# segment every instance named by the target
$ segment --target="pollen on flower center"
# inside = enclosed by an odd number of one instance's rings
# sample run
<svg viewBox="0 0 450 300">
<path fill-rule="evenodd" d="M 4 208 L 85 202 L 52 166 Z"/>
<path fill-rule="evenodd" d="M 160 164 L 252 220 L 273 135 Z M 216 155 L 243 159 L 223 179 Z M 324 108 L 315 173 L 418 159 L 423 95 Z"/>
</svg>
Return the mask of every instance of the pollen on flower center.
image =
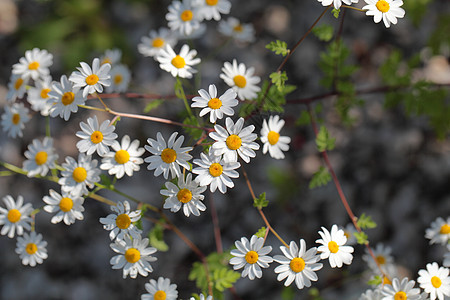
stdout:
<svg viewBox="0 0 450 300">
<path fill-rule="evenodd" d="M 85 168 L 81 167 L 78 167 L 74 169 L 72 176 L 75 181 L 79 183 L 83 182 L 87 177 L 87 172 Z"/>
<path fill-rule="evenodd" d="M 184 203 L 188 203 L 192 198 L 192 192 L 190 190 L 186 189 L 182 189 L 177 193 L 177 197 L 180 202 Z"/>
<path fill-rule="evenodd" d="M 439 288 L 441 286 L 442 282 L 440 278 L 436 276 L 433 276 L 431 279 L 431 284 L 432 284 L 434 288 Z"/>
<path fill-rule="evenodd" d="M 236 32 L 242 32 L 243 30 L 243 28 L 241 24 L 239 24 L 237 25 L 232 29 Z"/>
<path fill-rule="evenodd" d="M 270 131 L 268 134 L 268 143 L 269 141 L 270 145 L 274 145 L 278 142 L 280 135 L 279 133 L 274 131 Z"/>
<path fill-rule="evenodd" d="M 177 55 L 171 60 L 171 64 L 175 67 L 179 69 L 185 67 L 186 63 L 185 64 L 185 59 L 179 55 Z"/>
<path fill-rule="evenodd" d="M 220 109 L 218 108 L 222 107 L 222 101 L 218 98 L 213 98 L 208 101 L 208 106 L 212 109 Z"/>
<path fill-rule="evenodd" d="M 379 0 L 376 4 L 377 9 L 382 12 L 385 13 L 389 11 L 390 7 L 389 3 L 384 0 Z"/>
<path fill-rule="evenodd" d="M 66 106 L 71 104 L 74 100 L 75 96 L 73 92 L 68 92 L 64 93 L 61 100 L 62 102 L 62 104 Z"/>
<path fill-rule="evenodd" d="M 241 138 L 237 135 L 233 134 L 234 135 L 230 135 L 226 140 L 226 144 L 228 148 L 232 150 L 236 150 L 240 148 L 242 143 L 242 142 Z"/>
<path fill-rule="evenodd" d="M 235 75 L 237 76 L 234 76 L 233 80 L 236 86 L 240 88 L 244 88 L 246 85 L 246 78 L 244 76 L 240 75 Z"/>
<path fill-rule="evenodd" d="M 164 162 L 168 164 L 172 163 L 176 160 L 177 156 L 176 151 L 170 148 L 167 148 L 163 150 L 161 154 L 161 158 L 163 161 Z"/>
<path fill-rule="evenodd" d="M 182 12 L 180 16 L 181 20 L 185 22 L 189 21 L 193 18 L 193 14 L 191 10 L 186 10 Z"/>
<path fill-rule="evenodd" d="M 217 5 L 218 1 L 219 0 L 207 0 L 205 1 L 207 5 L 212 6 L 213 6 Z"/>
<path fill-rule="evenodd" d="M 130 226 L 131 222 L 131 221 L 130 217 L 126 214 L 121 214 L 117 216 L 116 221 L 116 226 L 121 229 L 126 229 Z"/>
<path fill-rule="evenodd" d="M 102 132 L 98 131 L 94 131 L 91 135 L 91 136 L 90 140 L 91 138 L 92 143 L 97 144 L 103 141 L 103 136 Z"/>
<path fill-rule="evenodd" d="M 384 265 L 386 262 L 386 260 L 384 256 L 380 255 L 379 255 L 377 256 L 376 257 L 376 261 L 379 263 L 377 264 Z"/>
<path fill-rule="evenodd" d="M 218 163 L 212 163 L 209 168 L 209 172 L 211 176 L 216 177 L 220 176 L 223 172 L 223 166 Z"/>
<path fill-rule="evenodd" d="M 19 89 L 22 85 L 24 81 L 22 78 L 18 78 L 16 81 L 14 86 L 15 90 L 19 90 Z"/>
<path fill-rule="evenodd" d="M 12 118 L 12 122 L 15 126 L 16 125 L 20 122 L 20 114 L 16 113 L 14 114 L 13 114 Z"/>
<path fill-rule="evenodd" d="M 35 156 L 35 160 L 36 164 L 40 166 L 41 165 L 45 164 L 47 160 L 48 156 L 48 154 L 44 151 L 39 151 Z"/>
<path fill-rule="evenodd" d="M 85 80 L 88 85 L 94 85 L 99 81 L 99 77 L 95 74 L 90 74 L 92 75 L 87 76 Z"/>
<path fill-rule="evenodd" d="M 339 247 L 335 241 L 330 241 L 328 244 L 328 249 L 329 249 L 331 253 L 337 253 L 339 249 Z"/>
<path fill-rule="evenodd" d="M 165 291 L 159 290 L 154 294 L 153 299 L 156 300 L 165 300 L 166 298 L 166 293 L 164 292 Z"/>
<path fill-rule="evenodd" d="M 303 258 L 295 257 L 297 258 L 293 258 L 290 263 L 290 267 L 293 272 L 298 273 L 302 271 L 305 267 L 305 262 Z"/>
<path fill-rule="evenodd" d="M 59 206 L 60 210 L 64 212 L 67 212 L 71 210 L 73 206 L 73 201 L 72 199 L 67 197 L 63 197 L 60 201 Z"/>
<path fill-rule="evenodd" d="M 36 253 L 38 249 L 36 244 L 34 243 L 28 243 L 25 248 L 26 252 L 30 255 L 32 255 Z"/>
<path fill-rule="evenodd" d="M 21 214 L 19 210 L 15 209 L 10 209 L 7 215 L 7 219 L 12 223 L 15 223 L 19 221 L 21 217 Z"/>
<path fill-rule="evenodd" d="M 450 224 L 445 224 L 441 226 L 440 230 L 440 234 L 450 234 Z"/>
<path fill-rule="evenodd" d="M 35 61 L 33 62 L 31 62 L 28 67 L 29 70 L 37 70 L 39 67 L 39 63 Z"/>
<path fill-rule="evenodd" d="M 125 259 L 130 263 L 135 263 L 139 261 L 141 256 L 139 250 L 138 250 L 135 248 L 131 248 L 127 250 L 126 249 L 125 255 Z"/>
<path fill-rule="evenodd" d="M 153 47 L 157 48 L 161 48 L 164 44 L 164 39 L 158 37 L 158 38 L 153 39 L 152 44 Z"/>
<path fill-rule="evenodd" d="M 116 84 L 120 84 L 123 80 L 123 79 L 122 75 L 118 74 L 114 76 L 114 83 Z"/>
<path fill-rule="evenodd" d="M 41 98 L 44 99 L 48 98 L 49 97 L 48 94 L 51 90 L 47 88 L 43 89 L 42 88 L 40 95 Z"/>
<path fill-rule="evenodd" d="M 115 161 L 119 164 L 124 164 L 128 162 L 130 158 L 130 154 L 125 150 L 121 150 L 117 151 L 114 157 Z"/>
<path fill-rule="evenodd" d="M 253 264 L 257 262 L 259 257 L 258 253 L 254 251 L 250 251 L 246 253 L 245 258 L 246 262 L 250 264 Z"/>
<path fill-rule="evenodd" d="M 407 296 L 405 292 L 401 291 L 397 292 L 394 296 L 394 300 L 406 300 L 407 298 Z"/>
</svg>

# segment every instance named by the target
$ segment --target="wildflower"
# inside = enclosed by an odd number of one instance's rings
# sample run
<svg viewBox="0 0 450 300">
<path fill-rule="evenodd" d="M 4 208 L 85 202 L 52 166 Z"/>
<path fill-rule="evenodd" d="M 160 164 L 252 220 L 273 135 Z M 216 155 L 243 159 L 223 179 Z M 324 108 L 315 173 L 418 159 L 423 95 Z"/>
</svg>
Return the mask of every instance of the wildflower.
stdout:
<svg viewBox="0 0 450 300">
<path fill-rule="evenodd" d="M 445 296 L 450 296 L 450 285 L 449 268 L 439 267 L 437 263 L 433 262 L 426 265 L 426 270 L 423 269 L 418 271 L 419 277 L 417 280 L 421 288 L 425 290 L 426 293 L 430 294 L 430 299 L 434 300 L 437 298 L 440 300 L 444 300 Z"/>
<path fill-rule="evenodd" d="M 46 76 L 46 77 L 35 82 L 36 87 L 31 87 L 28 94 L 27 100 L 31 105 L 32 110 L 40 112 L 42 116 L 48 116 L 50 112 L 50 109 L 52 105 L 49 101 L 49 96 L 48 94 L 51 90 L 52 79 L 50 76 Z"/>
<path fill-rule="evenodd" d="M 12 102 L 16 100 L 16 98 L 23 98 L 26 92 L 26 87 L 28 83 L 29 79 L 23 79 L 20 75 L 16 74 L 11 74 L 9 83 L 8 84 L 8 92 L 6 98 L 7 101 Z"/>
<path fill-rule="evenodd" d="M 44 259 L 48 257 L 46 248 L 47 242 L 42 239 L 42 235 L 32 231 L 29 235 L 26 231 L 22 237 L 18 236 L 17 240 L 15 252 L 19 255 L 23 265 L 29 265 L 32 267 L 36 266 L 36 264 L 42 264 Z"/>
<path fill-rule="evenodd" d="M 117 137 L 117 133 L 114 133 L 115 127 L 114 125 L 110 125 L 110 120 L 106 120 L 101 123 L 100 127 L 96 116 L 95 114 L 93 118 L 88 118 L 87 123 L 80 122 L 80 126 L 82 130 L 77 132 L 76 136 L 82 139 L 75 144 L 80 152 L 81 153 L 85 153 L 88 155 L 92 155 L 95 151 L 101 156 L 103 156 L 110 151 L 108 146 L 112 145 Z"/>
<path fill-rule="evenodd" d="M 160 68 L 170 73 L 174 77 L 178 76 L 182 78 L 191 78 L 193 73 L 197 73 L 197 70 L 193 69 L 192 66 L 200 63 L 201 59 L 199 58 L 193 58 L 197 55 L 197 51 L 193 49 L 191 51 L 188 45 L 184 44 L 182 47 L 179 54 L 176 54 L 170 45 L 168 45 L 158 53 L 158 54 L 155 58 L 160 64 Z"/>
<path fill-rule="evenodd" d="M 445 245 L 449 242 L 450 238 L 450 217 L 447 217 L 446 221 L 442 217 L 438 217 L 436 220 L 431 223 L 431 228 L 426 229 L 425 238 L 430 239 L 430 244 L 438 243 L 444 245 Z"/>
<path fill-rule="evenodd" d="M 200 26 L 200 16 L 197 9 L 194 5 L 191 0 L 183 0 L 182 2 L 178 1 L 173 1 L 171 5 L 168 8 L 169 11 L 166 15 L 166 19 L 168 23 L 169 28 L 173 31 L 178 31 L 179 33 L 183 33 L 187 35 L 190 35 L 192 31 Z"/>
<path fill-rule="evenodd" d="M 53 142 L 53 138 L 45 137 L 42 142 L 35 138 L 29 146 L 28 145 L 28 150 L 24 154 L 27 159 L 23 164 L 23 168 L 27 173 L 27 177 L 32 177 L 38 175 L 45 176 L 49 170 L 55 167 L 55 161 L 58 157 L 58 155 L 54 153 Z"/>
<path fill-rule="evenodd" d="M 355 225 L 354 227 L 353 223 L 349 223 L 344 227 L 346 228 L 339 228 L 342 229 L 344 232 L 344 234 L 347 239 L 346 245 L 355 245 L 357 242 L 356 238 L 354 235 L 354 233 L 356 232 Z"/>
<path fill-rule="evenodd" d="M 210 113 L 210 122 L 215 123 L 217 119 L 222 119 L 224 114 L 230 116 L 234 115 L 234 110 L 231 108 L 238 105 L 238 100 L 235 99 L 237 95 L 232 89 L 228 89 L 224 94 L 217 98 L 217 87 L 212 83 L 209 87 L 209 94 L 206 90 L 202 89 L 199 90 L 200 97 L 195 97 L 191 100 L 194 102 L 190 106 L 195 107 L 204 108 L 200 111 L 199 116 L 202 117 L 208 113 Z"/>
<path fill-rule="evenodd" d="M 252 125 L 243 128 L 244 122 L 244 118 L 239 118 L 235 125 L 231 119 L 232 118 L 226 117 L 226 129 L 217 124 L 214 127 L 216 132 L 212 132 L 208 135 L 216 141 L 212 146 L 211 150 L 213 151 L 215 155 L 221 155 L 223 154 L 225 162 L 237 162 L 238 158 L 238 154 L 247 164 L 250 160 L 250 159 L 256 156 L 254 150 L 258 150 L 260 146 L 254 142 L 258 136 L 254 133 L 252 133 L 255 127 Z"/>
<path fill-rule="evenodd" d="M 44 211 L 51 213 L 57 213 L 51 218 L 51 223 L 56 224 L 62 221 L 67 225 L 71 225 L 77 220 L 83 220 L 84 218 L 83 214 L 84 210 L 83 204 L 84 202 L 84 198 L 80 196 L 73 196 L 66 192 L 63 192 L 62 195 L 51 189 L 49 191 L 50 196 L 44 196 L 43 200 L 47 205 L 44 206 Z"/>
<path fill-rule="evenodd" d="M 130 71 L 127 66 L 126 66 L 122 64 L 118 64 L 114 66 L 113 66 L 110 72 L 111 80 L 111 85 L 107 87 L 106 88 L 106 92 L 110 93 L 115 92 L 119 93 L 126 92 L 128 88 L 131 79 L 131 75 Z"/>
<path fill-rule="evenodd" d="M 77 67 L 78 71 L 73 72 L 69 78 L 70 81 L 74 83 L 74 88 L 83 88 L 83 97 L 87 97 L 88 94 L 92 94 L 96 92 L 100 93 L 103 92 L 103 86 L 109 86 L 111 83 L 109 72 L 111 68 L 111 64 L 107 63 L 100 66 L 100 61 L 98 58 L 94 58 L 92 65 L 92 69 L 88 64 L 84 62 L 80 63 L 81 67 Z"/>
<path fill-rule="evenodd" d="M 363 259 L 368 265 L 371 270 L 376 273 L 380 273 L 379 272 L 378 264 L 384 273 L 388 273 L 388 271 L 389 267 L 393 265 L 393 258 L 391 255 L 391 248 L 382 244 L 377 244 L 375 248 L 373 251 L 374 257 L 375 255 L 376 263 L 366 248 L 365 252 L 366 251 L 365 255 L 362 256 Z"/>
<path fill-rule="evenodd" d="M 213 300 L 213 297 L 211 295 L 205 296 L 204 294 L 200 294 L 199 296 L 199 300 Z M 191 297 L 190 300 L 196 300 L 196 298 L 195 297 Z"/>
<path fill-rule="evenodd" d="M 63 75 L 60 80 L 60 83 L 58 82 L 53 83 L 51 91 L 48 94 L 49 98 L 48 102 L 52 105 L 50 109 L 50 116 L 55 117 L 58 115 L 66 121 L 69 119 L 71 112 L 76 113 L 78 110 L 78 105 L 84 105 L 85 103 L 86 97 L 81 95 L 83 94 L 78 89 L 74 89 L 72 85 L 69 81 L 65 75 Z"/>
<path fill-rule="evenodd" d="M 306 243 L 302 238 L 300 241 L 300 250 L 294 241 L 291 241 L 288 248 L 284 246 L 279 246 L 284 255 L 275 255 L 273 260 L 281 264 L 281 265 L 275 268 L 275 273 L 278 273 L 277 280 L 281 281 L 287 278 L 284 285 L 289 286 L 295 279 L 296 286 L 300 289 L 311 286 L 311 281 L 317 281 L 318 277 L 315 272 L 321 269 L 323 265 L 322 263 L 316 263 L 321 259 L 317 254 L 317 250 L 316 246 L 306 251 Z"/>
<path fill-rule="evenodd" d="M 176 300 L 178 296 L 177 285 L 175 284 L 171 284 L 170 279 L 161 277 L 159 277 L 157 281 L 152 279 L 147 283 L 145 284 L 145 288 L 148 293 L 142 295 L 140 300 L 157 300 L 161 299 L 168 300 Z"/>
<path fill-rule="evenodd" d="M 397 18 L 403 18 L 405 14 L 405 10 L 400 7 L 404 4 L 402 0 L 364 0 L 367 4 L 361 9 L 366 10 L 366 16 L 374 16 L 374 22 L 379 23 L 382 19 L 385 25 L 388 29 L 391 23 L 393 24 L 397 24 Z"/>
<path fill-rule="evenodd" d="M 359 300 L 381 300 L 382 298 L 381 290 L 379 289 L 373 289 L 375 290 L 370 289 L 368 290 L 360 296 Z"/>
<path fill-rule="evenodd" d="M 170 30 L 166 28 L 162 27 L 157 31 L 153 30 L 149 32 L 149 36 L 145 36 L 141 38 L 141 42 L 138 46 L 138 50 L 141 54 L 145 56 L 149 56 L 153 57 L 159 54 L 161 50 L 165 48 L 166 45 L 171 45 L 169 46 L 174 47 L 177 42 L 176 35 Z"/>
<path fill-rule="evenodd" d="M 418 300 L 422 297 L 420 295 L 420 291 L 418 288 L 414 288 L 415 282 L 414 280 L 409 281 L 408 278 L 403 278 L 401 282 L 397 278 L 393 278 L 392 285 L 388 284 L 384 285 L 381 292 L 383 296 L 382 300 Z"/>
<path fill-rule="evenodd" d="M 15 103 L 10 106 L 5 106 L 5 111 L 1 117 L 1 122 L 3 129 L 3 131 L 7 132 L 8 136 L 14 138 L 23 136 L 22 130 L 25 128 L 25 123 L 29 121 L 30 117 L 28 116 L 29 110 L 21 103 Z"/>
<path fill-rule="evenodd" d="M 238 41 L 243 42 L 253 42 L 255 38 L 254 28 L 252 24 L 243 24 L 237 19 L 233 17 L 229 17 L 226 21 L 224 20 L 220 21 L 218 27 L 218 31 L 227 37 L 231 37 Z"/>
<path fill-rule="evenodd" d="M 113 69 L 116 64 L 120 63 L 122 55 L 122 51 L 119 49 L 107 49 L 104 54 L 100 58 L 100 64 L 103 65 L 107 63 L 109 63 Z"/>
<path fill-rule="evenodd" d="M 129 274 L 131 278 L 136 278 L 138 273 L 143 276 L 147 276 L 149 272 L 154 271 L 149 262 L 153 262 L 157 260 L 157 257 L 149 256 L 157 251 L 155 247 L 147 247 L 149 242 L 148 238 L 141 239 L 140 235 L 132 240 L 128 235 L 125 235 L 123 240 L 116 239 L 115 242 L 110 244 L 113 251 L 120 254 L 111 258 L 110 262 L 113 269 L 119 269 L 123 268 L 123 278 L 126 278 Z"/>
<path fill-rule="evenodd" d="M 353 3 L 358 3 L 359 0 L 317 0 L 324 6 L 328 6 L 332 4 L 336 10 L 340 9 L 340 8 L 342 4 L 343 3 L 347 5 L 351 5 Z"/>
<path fill-rule="evenodd" d="M 183 32 L 177 34 L 178 41 L 179 40 L 192 40 L 197 39 L 201 37 L 205 34 L 207 28 L 206 24 L 202 23 L 201 22 L 200 26 L 195 29 L 189 34 L 187 34 Z"/>
<path fill-rule="evenodd" d="M 181 173 L 180 166 L 188 170 L 191 168 L 187 162 L 193 157 L 186 152 L 192 151 L 192 147 L 181 147 L 184 140 L 184 136 L 176 137 L 178 133 L 174 132 L 169 138 L 168 142 L 166 143 L 160 132 L 157 132 L 157 141 L 148 137 L 147 142 L 150 144 L 143 147 L 153 155 L 144 159 L 145 162 L 150 163 L 147 167 L 148 170 L 155 170 L 154 176 L 164 175 L 165 180 L 169 178 L 169 170 L 172 178 L 181 177 Z"/>
<path fill-rule="evenodd" d="M 198 10 L 201 19 L 209 20 L 213 19 L 217 21 L 221 20 L 221 14 L 230 14 L 231 4 L 228 0 L 197 0 Z"/>
<path fill-rule="evenodd" d="M 330 266 L 333 268 L 337 267 L 341 268 L 343 264 L 351 264 L 353 258 L 352 254 L 354 250 L 352 246 L 345 246 L 347 239 L 344 234 L 344 230 L 338 229 L 338 225 L 333 225 L 331 229 L 331 234 L 327 229 L 322 226 L 322 231 L 319 231 L 319 235 L 323 238 L 316 240 L 316 244 L 317 243 L 323 244 L 317 248 L 319 252 L 321 252 L 320 259 L 329 259 Z"/>
<path fill-rule="evenodd" d="M 110 207 L 114 214 L 110 214 L 105 218 L 100 218 L 100 223 L 104 224 L 103 229 L 111 231 L 109 235 L 111 240 L 117 239 L 120 240 L 124 239 L 125 235 L 130 235 L 134 240 L 140 237 L 141 230 L 138 229 L 133 223 L 138 221 L 141 217 L 141 211 L 137 210 L 131 211 L 129 201 L 125 201 L 123 202 L 118 202 L 117 205 L 113 205 Z"/>
<path fill-rule="evenodd" d="M 35 48 L 25 52 L 25 57 L 20 58 L 19 63 L 13 65 L 12 73 L 19 75 L 25 80 L 31 78 L 34 80 L 38 80 L 39 78 L 43 78 L 50 74 L 49 68 L 53 62 L 53 55 L 46 50 L 42 50 Z"/>
<path fill-rule="evenodd" d="M 271 246 L 267 246 L 263 247 L 264 239 L 253 235 L 251 238 L 250 243 L 246 237 L 241 237 L 241 241 L 236 241 L 234 245 L 238 248 L 231 251 L 231 255 L 235 257 L 230 259 L 230 264 L 232 264 L 235 271 L 244 267 L 244 269 L 242 273 L 242 277 L 247 277 L 251 280 L 262 277 L 262 268 L 269 268 L 269 263 L 273 263 L 273 258 L 267 255 L 267 254 L 271 252 L 272 248 Z"/>
<path fill-rule="evenodd" d="M 228 62 L 225 62 L 223 67 L 220 76 L 225 82 L 229 86 L 237 92 L 239 98 L 243 100 L 245 99 L 249 100 L 257 97 L 257 93 L 262 89 L 256 85 L 261 81 L 260 77 L 254 75 L 254 67 L 247 68 L 243 63 L 238 64 L 236 60 L 234 59 L 232 64 Z"/>
<path fill-rule="evenodd" d="M 263 155 L 269 151 L 270 156 L 276 159 L 284 159 L 285 157 L 283 151 L 288 151 L 289 149 L 290 137 L 280 136 L 280 130 L 284 125 L 285 121 L 281 119 L 280 120 L 278 115 L 275 116 L 270 116 L 269 121 L 264 120 L 263 125 L 261 131 L 261 142 L 264 142 L 263 149 Z"/>
<path fill-rule="evenodd" d="M 13 238 L 17 231 L 17 235 L 22 235 L 24 230 L 31 230 L 31 219 L 30 215 L 33 210 L 32 205 L 28 203 L 24 205 L 23 202 L 23 197 L 19 195 L 16 203 L 10 194 L 2 198 L 6 208 L 0 207 L 0 225 L 3 225 L 2 229 L 0 233 L 2 235 L 8 234 L 8 238 Z"/>
<path fill-rule="evenodd" d="M 65 162 L 61 165 L 65 170 L 61 172 L 62 178 L 59 179 L 58 183 L 62 186 L 61 189 L 64 192 L 70 193 L 71 196 L 76 196 L 89 194 L 88 193 L 87 187 L 92 188 L 94 185 L 94 183 L 100 181 L 100 171 L 97 167 L 97 160 L 91 160 L 91 156 L 88 156 L 82 153 L 80 153 L 78 157 L 78 162 L 71 157 L 66 157 Z"/>
<path fill-rule="evenodd" d="M 444 258 L 443 265 L 446 267 L 450 267 L 450 244 L 447 244 L 447 253 L 444 254 Z"/>
</svg>

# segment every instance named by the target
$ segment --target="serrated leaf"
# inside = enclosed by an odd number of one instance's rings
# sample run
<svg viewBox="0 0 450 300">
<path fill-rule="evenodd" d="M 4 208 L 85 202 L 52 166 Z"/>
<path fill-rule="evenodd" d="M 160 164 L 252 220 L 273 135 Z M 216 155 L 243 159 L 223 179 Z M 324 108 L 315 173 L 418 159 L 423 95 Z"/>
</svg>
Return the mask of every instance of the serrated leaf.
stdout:
<svg viewBox="0 0 450 300">
<path fill-rule="evenodd" d="M 161 105 L 164 101 L 163 99 L 155 99 L 146 105 L 143 111 L 145 113 L 147 113 Z"/>
<path fill-rule="evenodd" d="M 340 9 L 337 9 L 333 8 L 331 12 L 336 19 L 339 17 Z"/>
<path fill-rule="evenodd" d="M 375 275 L 374 277 L 367 282 L 367 284 L 373 286 L 377 286 L 381 284 L 382 282 L 382 277 L 378 275 Z"/>
<path fill-rule="evenodd" d="M 291 50 L 287 49 L 287 45 L 284 41 L 276 40 L 277 41 L 273 41 L 266 45 L 266 48 L 278 55 L 286 56 L 290 51 Z"/>
<path fill-rule="evenodd" d="M 366 234 L 362 231 L 360 232 L 354 232 L 353 235 L 354 235 L 356 239 L 358 244 L 364 244 L 368 243 L 368 238 L 367 234 Z"/>
<path fill-rule="evenodd" d="M 235 282 L 240 278 L 241 274 L 232 270 L 227 267 L 222 267 L 224 268 L 214 270 L 213 274 L 212 279 L 214 282 L 214 288 L 221 292 L 222 292 L 226 289 L 232 287 Z"/>
<path fill-rule="evenodd" d="M 270 201 L 266 200 L 266 194 L 264 191 L 258 198 L 254 199 L 254 201 L 253 206 L 259 209 L 263 209 L 262 208 L 267 206 L 269 202 Z"/>
<path fill-rule="evenodd" d="M 201 129 L 186 127 L 185 126 L 185 131 L 195 140 L 199 139 L 202 135 L 203 134 L 203 130 Z M 191 125 L 200 127 L 200 125 L 196 117 L 194 116 L 189 116 L 183 120 L 183 124 Z"/>
<path fill-rule="evenodd" d="M 309 189 L 313 189 L 314 188 L 323 186 L 327 184 L 331 181 L 331 176 L 327 169 L 322 166 L 321 166 L 317 172 L 315 172 L 309 184 Z"/>
<path fill-rule="evenodd" d="M 111 177 L 105 174 L 100 174 L 100 184 L 104 185 L 105 186 L 110 187 L 112 184 Z"/>
<path fill-rule="evenodd" d="M 368 215 L 366 216 L 364 212 L 358 219 L 357 222 L 358 226 L 363 229 L 371 229 L 376 227 L 377 226 L 376 222 L 373 221 L 370 215 Z"/>
<path fill-rule="evenodd" d="M 335 145 L 335 138 L 331 138 L 329 133 L 326 127 L 325 126 L 321 126 L 316 138 L 316 144 L 319 151 L 322 152 L 326 150 L 330 150 L 334 149 Z"/>
<path fill-rule="evenodd" d="M 269 77 L 271 78 L 273 84 L 277 87 L 278 91 L 282 92 L 284 90 L 285 86 L 285 82 L 288 78 L 285 71 L 282 72 L 278 71 L 280 72 L 275 72 L 271 73 Z"/>
<path fill-rule="evenodd" d="M 306 125 L 310 124 L 311 120 L 309 113 L 305 110 L 302 110 L 302 111 L 299 118 L 295 121 L 295 125 L 300 126 Z"/>
<path fill-rule="evenodd" d="M 265 227 L 261 227 L 255 234 L 256 236 L 260 238 L 264 238 L 266 234 L 267 230 L 267 228 Z"/>
<path fill-rule="evenodd" d="M 319 39 L 319 40 L 327 42 L 331 40 L 333 36 L 334 30 L 334 28 L 330 25 L 326 24 L 325 24 L 318 26 L 314 27 L 312 31 L 316 37 L 317 36 Z"/>
<path fill-rule="evenodd" d="M 164 233 L 164 229 L 162 225 L 158 224 L 157 223 L 149 233 L 149 244 L 158 250 L 163 252 L 168 251 L 169 247 L 165 242 L 163 238 Z"/>
</svg>

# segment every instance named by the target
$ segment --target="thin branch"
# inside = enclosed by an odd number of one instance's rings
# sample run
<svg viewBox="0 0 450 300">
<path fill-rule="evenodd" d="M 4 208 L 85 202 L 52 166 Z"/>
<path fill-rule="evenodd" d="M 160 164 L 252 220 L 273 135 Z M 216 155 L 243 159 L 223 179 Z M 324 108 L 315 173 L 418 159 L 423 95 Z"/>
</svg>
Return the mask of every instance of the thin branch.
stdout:
<svg viewBox="0 0 450 300">
<path fill-rule="evenodd" d="M 223 253 L 223 248 L 222 243 L 220 230 L 219 221 L 216 208 L 214 202 L 213 194 L 210 192 L 208 193 L 209 197 L 209 202 L 210 210 L 214 228 L 214 232 L 216 247 L 218 253 Z"/>
</svg>

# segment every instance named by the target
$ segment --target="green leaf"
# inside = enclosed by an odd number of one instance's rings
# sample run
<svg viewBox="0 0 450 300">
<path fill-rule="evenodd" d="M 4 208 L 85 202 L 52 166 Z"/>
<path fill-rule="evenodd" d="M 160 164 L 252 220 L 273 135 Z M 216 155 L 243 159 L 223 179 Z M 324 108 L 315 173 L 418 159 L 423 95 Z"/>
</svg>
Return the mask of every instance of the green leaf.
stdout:
<svg viewBox="0 0 450 300">
<path fill-rule="evenodd" d="M 284 41 L 276 40 L 275 42 L 273 41 L 266 45 L 266 48 L 278 55 L 286 56 L 290 51 L 291 50 L 287 49 L 287 45 Z"/>
<path fill-rule="evenodd" d="M 284 300 L 294 300 L 295 298 L 296 293 L 292 287 L 288 286 L 283 288 L 281 294 L 281 299 Z"/>
<path fill-rule="evenodd" d="M 272 82 L 278 89 L 278 91 L 282 92 L 284 90 L 285 86 L 285 82 L 288 78 L 285 71 L 282 72 L 278 71 L 279 72 L 275 72 L 271 73 L 269 77 L 271 78 Z"/>
<path fill-rule="evenodd" d="M 140 210 L 141 210 L 141 216 L 138 221 L 137 221 L 132 224 L 138 228 L 138 229 L 143 230 L 142 221 L 144 215 L 147 210 L 147 206 L 145 205 L 143 205 Z"/>
<path fill-rule="evenodd" d="M 363 229 L 371 229 L 376 227 L 378 225 L 372 220 L 371 216 L 367 215 L 367 217 L 364 212 L 358 219 L 357 222 L 358 226 Z"/>
<path fill-rule="evenodd" d="M 186 127 L 185 126 L 185 131 L 195 140 L 200 139 L 203 133 L 203 130 L 201 129 Z M 200 125 L 196 117 L 194 116 L 189 116 L 183 120 L 183 124 L 186 124 L 200 127 Z"/>
<path fill-rule="evenodd" d="M 262 85 L 261 91 L 258 94 L 257 102 L 258 106 L 262 107 L 262 111 L 273 112 L 285 112 L 283 107 L 286 102 L 285 96 L 295 90 L 297 87 L 293 85 L 284 85 L 280 91 L 277 86 L 273 85 L 270 88 L 269 87 L 269 83 L 266 79 Z M 265 92 L 269 88 L 267 94 Z"/>
<path fill-rule="evenodd" d="M 109 188 L 110 187 L 112 187 L 112 184 L 111 177 L 105 174 L 100 174 L 100 180 L 101 178 L 100 184 L 105 186 Z"/>
<path fill-rule="evenodd" d="M 321 126 L 316 138 L 316 144 L 319 151 L 322 152 L 326 150 L 330 150 L 334 149 L 335 145 L 335 138 L 331 138 L 327 129 L 325 126 Z"/>
<path fill-rule="evenodd" d="M 312 31 L 316 37 L 317 36 L 319 39 L 319 40 L 327 42 L 331 40 L 333 36 L 334 30 L 334 28 L 330 25 L 326 24 L 322 24 L 324 25 L 314 27 Z"/>
<path fill-rule="evenodd" d="M 263 209 L 261 208 L 268 206 L 269 201 L 267 200 L 266 199 L 266 194 L 264 191 L 258 198 L 254 199 L 254 201 L 253 206 L 259 209 Z"/>
<path fill-rule="evenodd" d="M 305 110 L 302 110 L 299 118 L 295 121 L 295 125 L 299 126 L 308 125 L 310 124 L 311 120 L 309 113 Z"/>
<path fill-rule="evenodd" d="M 164 99 L 155 99 L 146 105 L 143 111 L 145 113 L 147 113 L 154 109 L 155 109 L 159 106 L 164 102 Z"/>
<path fill-rule="evenodd" d="M 168 251 L 169 247 L 165 242 L 163 238 L 164 234 L 164 227 L 161 225 L 157 223 L 149 233 L 149 244 L 158 250 L 163 252 Z"/>
<path fill-rule="evenodd" d="M 367 282 L 367 284 L 373 286 L 377 286 L 381 284 L 382 282 L 382 277 L 378 275 L 375 275 L 374 277 Z"/>
<path fill-rule="evenodd" d="M 368 238 L 367 233 L 366 235 L 363 231 L 361 232 L 354 232 L 353 235 L 354 235 L 356 239 L 358 244 L 364 244 L 368 243 Z"/>
<path fill-rule="evenodd" d="M 314 188 L 323 186 L 327 184 L 331 181 L 331 176 L 327 169 L 322 166 L 321 166 L 317 172 L 315 172 L 309 184 L 309 189 L 313 189 Z"/>
<path fill-rule="evenodd" d="M 340 9 L 337 9 L 333 8 L 333 10 L 331 12 L 336 19 L 339 17 Z"/>
<path fill-rule="evenodd" d="M 214 282 L 214 288 L 221 292 L 222 292 L 226 289 L 232 287 L 235 282 L 240 278 L 241 274 L 232 270 L 227 267 L 224 267 L 219 269 L 215 269 L 213 273 L 212 279 Z"/>
<path fill-rule="evenodd" d="M 256 236 L 260 238 L 264 238 L 266 234 L 267 230 L 267 228 L 265 227 L 261 227 L 255 234 Z"/>
</svg>

